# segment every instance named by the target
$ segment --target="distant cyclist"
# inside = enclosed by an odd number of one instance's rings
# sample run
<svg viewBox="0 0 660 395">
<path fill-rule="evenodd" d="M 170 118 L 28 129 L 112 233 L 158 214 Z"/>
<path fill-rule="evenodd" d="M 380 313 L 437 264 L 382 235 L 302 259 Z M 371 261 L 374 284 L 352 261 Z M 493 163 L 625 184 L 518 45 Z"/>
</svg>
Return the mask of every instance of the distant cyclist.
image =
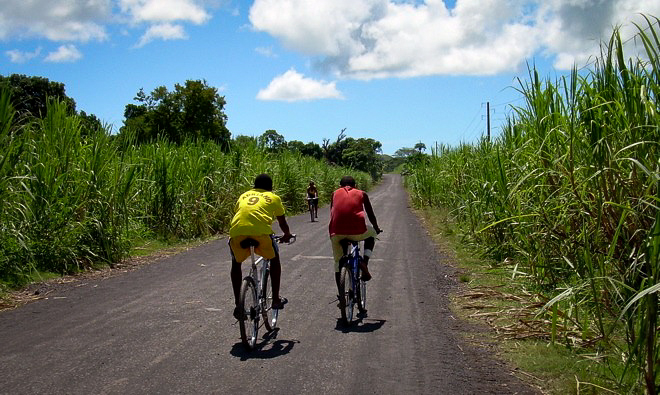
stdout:
<svg viewBox="0 0 660 395">
<path fill-rule="evenodd" d="M 340 182 L 340 188 L 333 192 L 330 203 L 331 211 L 329 230 L 335 264 L 335 278 L 339 290 L 340 272 L 339 260 L 347 254 L 347 246 L 339 242 L 344 239 L 356 241 L 364 241 L 363 261 L 360 265 L 363 280 L 368 282 L 371 278 L 368 268 L 368 263 L 375 244 L 375 236 L 381 232 L 367 193 L 356 188 L 355 180 L 350 176 L 344 176 Z M 365 212 L 370 222 L 374 226 L 366 225 Z"/>
<path fill-rule="evenodd" d="M 255 178 L 254 188 L 242 194 L 236 204 L 236 212 L 231 222 L 229 233 L 229 243 L 232 260 L 231 278 L 235 301 L 234 317 L 240 321 L 242 312 L 238 305 L 242 276 L 241 263 L 250 256 L 250 250 L 241 247 L 240 242 L 247 238 L 255 239 L 260 244 L 255 248 L 255 252 L 266 259 L 270 259 L 270 272 L 272 280 L 273 301 L 271 308 L 276 309 L 282 309 L 287 302 L 286 298 L 279 296 L 280 286 L 281 268 L 278 247 L 272 237 L 273 231 L 271 226 L 276 218 L 279 226 L 284 233 L 280 240 L 287 243 L 292 237 L 285 216 L 285 210 L 280 197 L 272 192 L 272 178 L 266 174 L 260 174 Z"/>
<path fill-rule="evenodd" d="M 312 202 L 314 206 L 315 214 L 315 218 L 318 218 L 318 191 L 313 181 L 310 181 L 309 185 L 307 189 L 307 197 L 308 199 L 312 199 Z"/>
</svg>

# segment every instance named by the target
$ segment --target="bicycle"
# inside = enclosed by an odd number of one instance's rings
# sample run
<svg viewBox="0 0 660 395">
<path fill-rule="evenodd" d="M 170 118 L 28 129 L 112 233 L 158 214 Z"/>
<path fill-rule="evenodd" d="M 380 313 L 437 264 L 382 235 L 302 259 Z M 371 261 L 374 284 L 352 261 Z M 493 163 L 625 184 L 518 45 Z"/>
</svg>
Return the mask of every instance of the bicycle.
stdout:
<svg viewBox="0 0 660 395">
<path fill-rule="evenodd" d="M 342 243 L 350 242 L 352 246 L 350 253 L 343 259 L 339 261 L 344 263 L 340 265 L 339 302 L 342 323 L 347 326 L 351 325 L 353 321 L 354 311 L 356 304 L 361 314 L 366 312 L 367 283 L 361 279 L 361 271 L 358 265 L 362 259 L 360 253 L 359 242 L 345 239 L 340 242 Z"/>
<path fill-rule="evenodd" d="M 239 323 L 241 338 L 243 345 L 249 350 L 253 350 L 256 344 L 259 330 L 261 326 L 260 321 L 263 317 L 263 323 L 267 333 L 276 329 L 279 316 L 279 309 L 271 309 L 272 299 L 272 288 L 269 280 L 270 276 L 270 261 L 260 256 L 255 259 L 255 247 L 259 244 L 255 239 L 247 238 L 241 242 L 241 248 L 250 248 L 251 260 L 251 267 L 249 275 L 244 277 L 241 285 L 239 301 L 239 307 L 242 307 L 244 313 Z M 281 236 L 274 236 L 272 240 L 279 242 Z M 296 239 L 296 235 L 294 235 L 288 244 L 294 243 Z"/>
<path fill-rule="evenodd" d="M 308 203 L 308 208 L 310 213 L 311 221 L 311 222 L 315 222 L 315 218 L 319 217 L 318 216 L 318 209 L 317 207 L 318 197 L 313 198 L 307 197 Z"/>
</svg>

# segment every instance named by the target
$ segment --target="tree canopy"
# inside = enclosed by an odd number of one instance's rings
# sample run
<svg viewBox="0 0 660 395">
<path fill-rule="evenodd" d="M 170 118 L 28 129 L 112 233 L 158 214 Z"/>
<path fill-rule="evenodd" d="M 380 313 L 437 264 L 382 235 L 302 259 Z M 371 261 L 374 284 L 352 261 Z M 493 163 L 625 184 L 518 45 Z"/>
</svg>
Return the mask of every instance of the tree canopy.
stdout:
<svg viewBox="0 0 660 395">
<path fill-rule="evenodd" d="M 84 111 L 77 112 L 75 100 L 67 96 L 65 90 L 65 85 L 42 77 L 13 74 L 7 77 L 0 76 L 0 90 L 4 90 L 8 92 L 11 99 L 12 105 L 17 115 L 16 120 L 19 125 L 27 123 L 35 119 L 45 117 L 47 110 L 49 101 L 56 101 L 64 104 L 68 114 L 73 115 L 77 115 L 80 119 L 80 131 L 82 136 L 86 136 L 99 131 L 105 131 L 103 124 L 94 114 L 88 114 Z"/>
<path fill-rule="evenodd" d="M 327 161 L 342 166 L 351 167 L 357 170 L 365 171 L 371 175 L 374 180 L 378 179 L 382 176 L 383 164 L 379 155 L 382 150 L 382 144 L 374 139 L 368 138 L 360 138 L 356 139 L 345 136 L 345 128 L 342 129 L 335 142 L 331 143 L 328 139 L 324 139 L 322 148 Z"/>
<path fill-rule="evenodd" d="M 65 86 L 63 83 L 55 82 L 43 77 L 21 75 L 19 74 L 13 74 L 6 77 L 0 75 L 0 88 L 8 89 L 12 100 L 12 104 L 20 119 L 32 117 L 41 118 L 46 116 L 47 100 L 59 100 L 64 102 L 71 114 L 75 113 L 76 107 L 76 102 L 65 94 Z"/>
<path fill-rule="evenodd" d="M 164 85 L 155 89 L 148 95 L 140 88 L 134 99 L 138 104 L 126 104 L 124 115 L 124 125 L 120 130 L 120 134 L 129 133 L 133 134 L 138 143 L 152 141 L 159 136 L 163 136 L 176 143 L 180 143 L 186 139 L 202 139 L 215 141 L 227 149 L 230 139 L 230 133 L 226 126 L 227 117 L 224 111 L 225 101 L 224 97 L 219 95 L 216 88 L 208 86 L 205 80 L 187 80 L 184 85 L 176 84 L 173 91 L 169 91 Z"/>
<path fill-rule="evenodd" d="M 316 159 L 320 159 L 323 158 L 323 151 L 321 147 L 317 144 L 312 142 L 304 143 L 298 140 L 294 140 L 287 143 L 287 148 L 290 150 L 299 152 L 303 155 L 312 157 Z"/>
<path fill-rule="evenodd" d="M 271 152 L 277 152 L 286 148 L 287 144 L 285 138 L 274 130 L 267 130 L 258 138 L 258 142 L 261 147 L 265 148 Z"/>
</svg>

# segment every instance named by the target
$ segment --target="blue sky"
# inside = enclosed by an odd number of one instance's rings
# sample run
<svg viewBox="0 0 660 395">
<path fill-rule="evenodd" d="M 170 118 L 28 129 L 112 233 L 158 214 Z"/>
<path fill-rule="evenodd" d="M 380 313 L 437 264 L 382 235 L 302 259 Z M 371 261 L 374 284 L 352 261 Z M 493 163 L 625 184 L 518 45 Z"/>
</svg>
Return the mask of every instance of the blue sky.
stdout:
<svg viewBox="0 0 660 395">
<path fill-rule="evenodd" d="M 632 37 L 636 30 L 631 21 L 640 21 L 639 13 L 660 16 L 660 0 L 461 0 L 455 1 L 349 0 L 0 0 L 0 74 L 40 76 L 65 84 L 67 94 L 76 100 L 77 109 L 94 114 L 117 130 L 122 126 L 124 108 L 142 87 L 147 93 L 159 86 L 172 87 L 189 79 L 203 79 L 225 96 L 228 127 L 232 134 L 257 136 L 272 128 L 289 140 L 321 143 L 324 138 L 333 140 L 344 127 L 348 136 L 374 138 L 383 144 L 383 153 L 392 154 L 398 149 L 422 142 L 429 148 L 436 143 L 453 145 L 477 140 L 486 130 L 486 102 L 490 102 L 492 132 L 495 136 L 511 105 L 522 105 L 516 78 L 527 79 L 527 63 L 536 64 L 542 76 L 554 77 L 569 70 L 574 63 L 582 67 L 597 53 L 600 40 L 609 38 L 613 26 L 622 26 L 622 38 Z"/>
</svg>

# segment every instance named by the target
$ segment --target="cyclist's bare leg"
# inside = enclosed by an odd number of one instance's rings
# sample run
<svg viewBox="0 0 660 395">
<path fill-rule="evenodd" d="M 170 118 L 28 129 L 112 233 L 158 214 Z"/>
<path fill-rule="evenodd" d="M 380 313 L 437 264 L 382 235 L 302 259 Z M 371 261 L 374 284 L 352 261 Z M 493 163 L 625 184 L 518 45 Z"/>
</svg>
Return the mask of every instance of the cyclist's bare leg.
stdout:
<svg viewBox="0 0 660 395">
<path fill-rule="evenodd" d="M 239 302 L 239 297 L 242 280 L 242 273 L 241 264 L 237 262 L 232 257 L 232 263 L 230 276 L 231 278 L 235 301 L 235 305 L 238 306 Z"/>
<path fill-rule="evenodd" d="M 362 272 L 362 279 L 365 281 L 369 281 L 372 277 L 368 269 L 368 262 L 370 257 L 369 255 L 373 249 L 375 245 L 375 237 L 370 237 L 364 240 L 364 245 L 363 264 L 359 265 Z"/>
<path fill-rule="evenodd" d="M 365 250 L 373 251 L 375 244 L 375 239 L 374 237 L 370 237 L 364 240 L 364 250 L 367 251 Z M 363 258 L 364 258 L 365 264 L 367 264 L 370 257 L 365 255 Z"/>
<path fill-rule="evenodd" d="M 230 276 L 231 277 L 233 292 L 234 292 L 235 306 L 233 314 L 234 318 L 238 320 L 243 319 L 243 313 L 239 306 L 240 292 L 242 281 L 242 275 L 241 264 L 235 261 L 232 255 L 232 264 Z"/>
<path fill-rule="evenodd" d="M 278 253 L 274 258 L 270 260 L 270 274 L 271 278 L 273 302 L 280 301 L 280 297 L 279 293 L 280 289 L 281 269 L 281 265 L 280 260 Z"/>
</svg>

